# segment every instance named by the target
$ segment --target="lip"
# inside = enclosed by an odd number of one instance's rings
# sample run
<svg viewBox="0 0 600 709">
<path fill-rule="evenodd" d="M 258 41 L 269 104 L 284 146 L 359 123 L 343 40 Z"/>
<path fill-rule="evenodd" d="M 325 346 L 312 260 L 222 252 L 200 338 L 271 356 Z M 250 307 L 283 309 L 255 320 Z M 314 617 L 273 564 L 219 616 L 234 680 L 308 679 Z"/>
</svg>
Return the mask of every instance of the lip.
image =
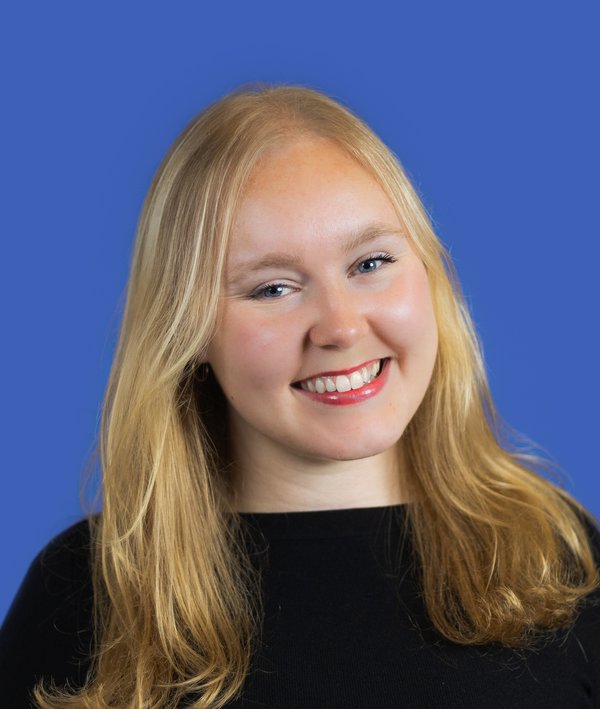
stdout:
<svg viewBox="0 0 600 709">
<path fill-rule="evenodd" d="M 320 403 L 336 406 L 341 406 L 358 404 L 377 395 L 385 385 L 388 379 L 389 371 L 390 358 L 384 358 L 382 361 L 382 368 L 378 376 L 371 382 L 358 389 L 345 392 L 325 392 L 321 394 L 314 392 L 307 391 L 301 388 L 295 388 L 299 393 L 308 397 Z M 334 373 L 334 375 L 355 371 L 366 365 L 360 365 L 359 367 L 341 372 Z M 315 375 L 318 376 L 331 376 L 331 373 Z M 372 360 L 368 363 L 371 363 L 378 360 Z"/>
<path fill-rule="evenodd" d="M 320 372 L 309 376 L 297 381 L 293 384 L 299 384 L 302 382 L 320 377 L 334 377 L 342 375 L 348 375 L 363 368 L 363 367 L 371 365 L 375 362 L 379 362 L 382 358 L 375 358 L 358 365 L 352 368 L 348 369 L 332 371 Z"/>
</svg>

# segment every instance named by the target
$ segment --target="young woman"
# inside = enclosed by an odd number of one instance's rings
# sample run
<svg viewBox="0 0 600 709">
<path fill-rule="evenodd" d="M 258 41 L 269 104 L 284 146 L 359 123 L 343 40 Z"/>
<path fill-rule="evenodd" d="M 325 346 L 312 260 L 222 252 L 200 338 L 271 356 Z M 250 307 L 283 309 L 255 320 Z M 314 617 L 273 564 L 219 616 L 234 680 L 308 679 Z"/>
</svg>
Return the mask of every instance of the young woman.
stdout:
<svg viewBox="0 0 600 709">
<path fill-rule="evenodd" d="M 588 515 L 573 499 L 531 469 L 532 461 L 504 446 L 474 330 L 450 262 L 401 167 L 381 141 L 352 113 L 319 93 L 294 86 L 239 91 L 210 106 L 184 131 L 163 162 L 150 189 L 140 221 L 121 334 L 104 406 L 101 436 L 103 510 L 52 541 L 33 564 L 6 621 L 1 641 L 2 687 L 14 707 L 31 695 L 40 707 L 596 707 L 600 706 L 600 611 L 598 601 L 598 535 Z"/>
</svg>

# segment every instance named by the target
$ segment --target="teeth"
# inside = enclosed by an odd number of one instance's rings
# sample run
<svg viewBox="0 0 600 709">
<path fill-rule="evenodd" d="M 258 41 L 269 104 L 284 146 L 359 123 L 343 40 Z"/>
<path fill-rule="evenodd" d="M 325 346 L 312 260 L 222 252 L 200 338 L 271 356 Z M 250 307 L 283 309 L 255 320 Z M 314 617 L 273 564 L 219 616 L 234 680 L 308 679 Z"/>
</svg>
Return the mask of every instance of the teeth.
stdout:
<svg viewBox="0 0 600 709">
<path fill-rule="evenodd" d="M 380 373 L 382 360 L 379 360 L 369 365 L 363 367 L 359 370 L 353 372 L 349 375 L 340 375 L 336 377 L 319 377 L 301 382 L 300 386 L 304 390 L 321 394 L 327 392 L 345 392 L 358 389 L 369 383 Z"/>
<path fill-rule="evenodd" d="M 357 389 L 363 386 L 365 382 L 363 380 L 361 373 L 357 372 L 353 372 L 350 377 L 350 384 L 352 389 Z"/>
<path fill-rule="evenodd" d="M 352 388 L 350 379 L 345 375 L 341 375 L 336 378 L 336 388 L 338 392 L 347 392 Z"/>
</svg>

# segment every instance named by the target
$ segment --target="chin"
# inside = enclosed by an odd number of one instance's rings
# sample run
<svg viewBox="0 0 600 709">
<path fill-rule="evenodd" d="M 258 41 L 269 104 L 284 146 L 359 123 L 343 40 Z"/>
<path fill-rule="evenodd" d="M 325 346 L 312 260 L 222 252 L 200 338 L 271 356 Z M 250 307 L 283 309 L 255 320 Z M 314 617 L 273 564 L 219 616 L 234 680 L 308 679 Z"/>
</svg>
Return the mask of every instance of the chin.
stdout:
<svg viewBox="0 0 600 709">
<path fill-rule="evenodd" d="M 314 456 L 324 460 L 348 461 L 365 459 L 379 455 L 393 448 L 398 442 L 403 432 L 392 435 L 376 437 L 375 439 L 371 436 L 367 439 L 363 441 L 354 439 L 346 442 L 337 442 L 329 446 L 324 446 L 318 451 L 314 451 Z"/>
</svg>

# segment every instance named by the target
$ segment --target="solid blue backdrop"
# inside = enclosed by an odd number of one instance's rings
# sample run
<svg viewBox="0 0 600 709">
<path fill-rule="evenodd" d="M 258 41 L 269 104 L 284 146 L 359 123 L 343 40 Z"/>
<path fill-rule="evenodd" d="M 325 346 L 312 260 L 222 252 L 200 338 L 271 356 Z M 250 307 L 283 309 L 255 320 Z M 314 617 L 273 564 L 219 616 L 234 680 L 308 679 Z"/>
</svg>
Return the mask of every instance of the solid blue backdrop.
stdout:
<svg viewBox="0 0 600 709">
<path fill-rule="evenodd" d="M 307 84 L 330 93 L 364 117 L 399 156 L 422 196 L 440 236 L 453 255 L 483 343 L 492 388 L 501 414 L 551 455 L 566 472 L 565 487 L 600 516 L 600 493 L 596 452 L 599 392 L 596 278 L 600 253 L 597 220 L 599 141 L 597 12 L 591 2 L 559 3 L 371 2 L 353 8 L 346 2 L 84 3 L 64 0 L 59 3 L 25 2 L 0 11 L 0 57 L 5 75 L 2 84 L 2 215 L 3 382 L 0 529 L 2 576 L 0 608 L 1 619 L 31 559 L 50 537 L 79 518 L 78 483 L 96 434 L 100 405 L 111 361 L 137 216 L 154 170 L 175 136 L 200 108 L 241 83 L 254 80 Z"/>
</svg>

